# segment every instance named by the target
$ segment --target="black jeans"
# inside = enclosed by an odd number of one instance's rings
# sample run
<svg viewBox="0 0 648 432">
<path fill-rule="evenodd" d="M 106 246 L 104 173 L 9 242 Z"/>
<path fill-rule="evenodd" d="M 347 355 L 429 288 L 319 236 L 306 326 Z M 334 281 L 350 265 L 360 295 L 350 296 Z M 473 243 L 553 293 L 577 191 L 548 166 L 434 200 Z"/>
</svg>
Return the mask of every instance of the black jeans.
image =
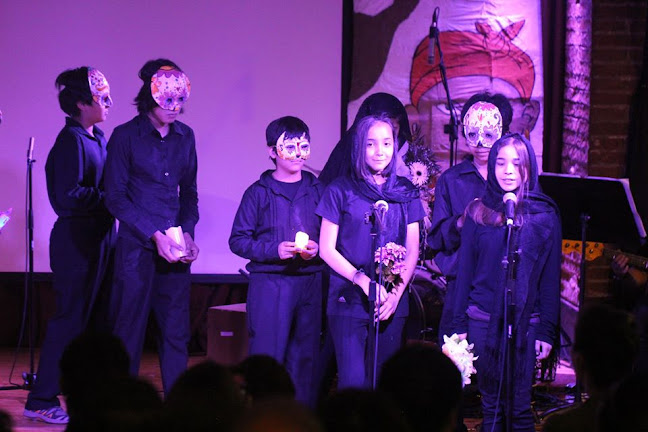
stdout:
<svg viewBox="0 0 648 432">
<path fill-rule="evenodd" d="M 314 383 L 315 375 L 315 362 L 319 350 L 321 327 L 322 303 L 322 272 L 312 274 L 287 276 L 282 274 L 251 273 L 247 301 L 248 332 L 250 337 L 249 355 L 260 354 L 268 355 L 285 365 L 295 385 L 296 399 L 301 402 L 312 405 L 318 389 Z"/>
<path fill-rule="evenodd" d="M 480 431 L 486 432 L 503 430 L 507 404 L 506 395 L 506 380 L 501 381 L 501 394 L 484 385 L 483 380 L 479 380 L 479 370 L 484 368 L 486 362 L 493 361 L 484 355 L 484 350 L 487 340 L 489 322 L 469 319 L 468 341 L 474 344 L 474 354 L 480 357 L 475 363 L 478 387 L 482 397 L 483 424 Z M 535 365 L 535 344 L 536 324 L 530 323 L 528 329 L 526 337 L 527 345 L 526 359 L 515 359 L 516 366 L 520 362 L 526 362 L 525 369 L 530 372 L 524 375 L 524 379 L 513 382 L 513 399 L 512 413 L 513 431 L 535 432 L 534 420 L 531 408 L 533 373 Z"/>
<path fill-rule="evenodd" d="M 346 388 L 371 388 L 371 378 L 373 366 L 375 344 L 372 330 L 373 322 L 368 318 L 358 318 L 346 316 L 328 315 L 328 323 L 334 345 L 338 369 L 338 390 Z M 377 373 L 379 377 L 382 365 L 404 345 L 404 328 L 407 317 L 393 317 L 389 320 L 381 322 L 380 327 L 378 345 Z"/>
<path fill-rule="evenodd" d="M 48 321 L 45 338 L 41 349 L 36 381 L 28 396 L 25 407 L 30 410 L 45 409 L 60 405 L 57 396 L 60 392 L 60 379 L 59 362 L 64 351 L 68 344 L 89 326 L 93 313 L 105 306 L 97 304 L 97 299 L 102 297 L 102 290 L 109 288 L 104 282 L 111 269 L 113 248 L 116 237 L 115 225 L 112 218 L 73 217 L 57 219 L 50 236 L 50 265 L 53 272 L 53 286 L 55 295 L 56 309 L 54 316 Z M 107 323 L 97 321 L 96 325 L 98 330 L 109 330 Z"/>
<path fill-rule="evenodd" d="M 187 368 L 188 356 L 188 344 L 190 337 L 189 308 L 190 300 L 190 280 L 189 265 L 181 263 L 169 263 L 159 256 L 156 249 L 146 248 L 133 239 L 119 236 L 115 253 L 115 267 L 113 288 L 111 294 L 111 319 L 114 334 L 122 340 L 130 357 L 130 371 L 132 375 L 137 376 L 139 369 L 149 315 L 152 311 L 158 327 L 157 344 L 164 392 L 167 394 L 176 380 Z"/>
</svg>

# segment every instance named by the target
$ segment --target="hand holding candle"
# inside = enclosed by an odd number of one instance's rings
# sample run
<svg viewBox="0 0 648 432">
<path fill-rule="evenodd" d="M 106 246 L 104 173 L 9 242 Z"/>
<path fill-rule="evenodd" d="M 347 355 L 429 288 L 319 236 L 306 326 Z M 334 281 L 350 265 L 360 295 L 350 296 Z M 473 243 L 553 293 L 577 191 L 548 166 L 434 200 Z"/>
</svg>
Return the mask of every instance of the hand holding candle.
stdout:
<svg viewBox="0 0 648 432">
<path fill-rule="evenodd" d="M 171 227 L 166 230 L 165 234 L 169 237 L 175 242 L 183 248 L 181 249 L 172 249 L 173 255 L 178 259 L 182 258 L 186 256 L 186 245 L 182 229 L 179 225 L 178 227 Z"/>
<path fill-rule="evenodd" d="M 300 231 L 296 233 L 295 238 L 295 245 L 298 249 L 303 250 L 307 247 L 309 239 L 309 235 L 304 232 Z"/>
<path fill-rule="evenodd" d="M 295 247 L 301 258 L 307 261 L 312 259 L 316 257 L 318 253 L 319 249 L 318 244 L 314 241 L 309 239 L 309 235 L 303 232 L 297 232 L 295 239 Z"/>
</svg>

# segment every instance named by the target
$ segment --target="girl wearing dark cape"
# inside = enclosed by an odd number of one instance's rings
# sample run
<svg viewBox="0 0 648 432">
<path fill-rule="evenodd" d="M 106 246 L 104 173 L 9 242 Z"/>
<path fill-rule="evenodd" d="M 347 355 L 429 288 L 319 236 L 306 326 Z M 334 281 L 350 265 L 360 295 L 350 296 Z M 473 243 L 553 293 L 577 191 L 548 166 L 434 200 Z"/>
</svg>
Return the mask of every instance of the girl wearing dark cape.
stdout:
<svg viewBox="0 0 648 432">
<path fill-rule="evenodd" d="M 511 421 L 515 431 L 534 431 L 534 421 L 531 410 L 531 392 L 535 361 L 547 357 L 556 340 L 559 308 L 561 244 L 561 231 L 557 208 L 551 199 L 539 191 L 537 163 L 533 149 L 529 142 L 518 133 L 504 136 L 495 143 L 489 155 L 487 187 L 483 196 L 469 204 L 462 233 L 457 282 L 457 293 L 453 317 L 453 330 L 474 345 L 474 352 L 479 358 L 476 363 L 478 386 L 481 393 L 484 421 L 482 427 L 483 431 L 502 430 L 504 422 Z M 511 244 L 513 248 L 520 250 L 513 292 L 516 309 L 513 324 L 517 334 L 514 341 L 513 382 L 512 419 L 505 419 L 507 403 L 505 375 L 502 367 L 505 353 L 505 291 L 507 275 L 502 266 L 502 259 L 505 253 L 506 233 L 503 196 L 510 191 L 517 196 Z"/>
</svg>

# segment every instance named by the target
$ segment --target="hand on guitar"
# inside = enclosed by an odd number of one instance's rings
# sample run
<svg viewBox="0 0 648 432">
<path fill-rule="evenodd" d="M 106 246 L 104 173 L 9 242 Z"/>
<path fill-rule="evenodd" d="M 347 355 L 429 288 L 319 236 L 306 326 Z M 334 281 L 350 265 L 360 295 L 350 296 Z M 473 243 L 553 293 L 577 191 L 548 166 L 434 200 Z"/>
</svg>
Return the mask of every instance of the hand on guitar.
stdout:
<svg viewBox="0 0 648 432">
<path fill-rule="evenodd" d="M 615 278 L 620 280 L 629 277 L 629 281 L 635 286 L 640 286 L 646 284 L 648 281 L 648 275 L 646 272 L 630 266 L 630 258 L 622 253 L 619 253 L 614 256 L 611 263 L 611 267 L 614 274 Z"/>
</svg>

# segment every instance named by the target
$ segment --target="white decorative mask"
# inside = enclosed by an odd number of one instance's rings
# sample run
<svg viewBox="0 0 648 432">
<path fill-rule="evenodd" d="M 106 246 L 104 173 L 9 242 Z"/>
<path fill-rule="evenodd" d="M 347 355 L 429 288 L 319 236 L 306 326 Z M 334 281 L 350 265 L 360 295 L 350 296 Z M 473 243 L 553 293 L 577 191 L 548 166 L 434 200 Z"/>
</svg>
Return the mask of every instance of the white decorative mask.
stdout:
<svg viewBox="0 0 648 432">
<path fill-rule="evenodd" d="M 502 117 L 497 107 L 490 103 L 479 101 L 472 105 L 465 114 L 463 121 L 464 133 L 466 138 L 467 144 L 473 147 L 479 147 L 480 145 L 487 148 L 491 148 L 496 141 L 502 136 Z"/>
<path fill-rule="evenodd" d="M 88 68 L 88 78 L 90 90 L 94 101 L 105 108 L 113 106 L 113 101 L 110 95 L 110 87 L 104 75 L 99 70 L 92 68 Z"/>
</svg>

